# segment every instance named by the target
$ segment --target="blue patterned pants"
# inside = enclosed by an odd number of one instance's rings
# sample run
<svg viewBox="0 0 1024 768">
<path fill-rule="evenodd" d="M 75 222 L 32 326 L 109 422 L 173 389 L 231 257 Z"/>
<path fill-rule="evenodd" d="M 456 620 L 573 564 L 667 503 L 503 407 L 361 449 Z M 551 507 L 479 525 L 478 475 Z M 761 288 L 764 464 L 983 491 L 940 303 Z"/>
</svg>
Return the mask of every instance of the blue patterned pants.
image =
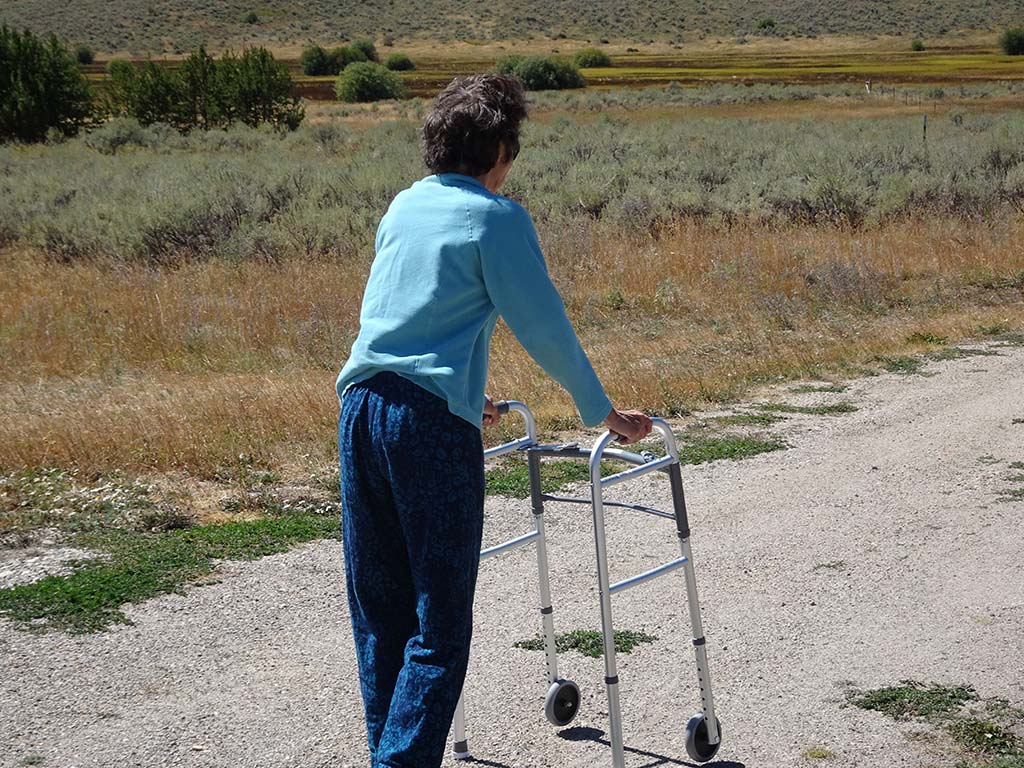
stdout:
<svg viewBox="0 0 1024 768">
<path fill-rule="evenodd" d="M 472 604 L 477 575 L 483 520 L 484 477 L 480 429 L 449 412 L 446 402 L 410 381 L 392 373 L 381 373 L 345 391 L 339 422 L 339 438 L 346 582 L 373 768 L 429 768 L 441 765 L 449 728 L 466 673 L 472 629 Z"/>
</svg>

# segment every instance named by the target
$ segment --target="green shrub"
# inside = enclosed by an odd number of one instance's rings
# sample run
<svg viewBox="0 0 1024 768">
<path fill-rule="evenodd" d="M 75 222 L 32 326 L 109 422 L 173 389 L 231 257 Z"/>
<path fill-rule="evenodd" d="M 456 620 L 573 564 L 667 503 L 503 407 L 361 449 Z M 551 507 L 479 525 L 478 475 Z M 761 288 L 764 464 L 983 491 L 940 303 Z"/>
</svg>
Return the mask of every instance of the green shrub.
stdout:
<svg viewBox="0 0 1024 768">
<path fill-rule="evenodd" d="M 121 149 L 127 147 L 151 148 L 158 145 L 157 137 L 159 132 L 151 132 L 150 128 L 143 127 L 135 118 L 115 118 L 92 130 L 85 138 L 85 144 L 91 148 L 105 155 L 114 155 Z"/>
<path fill-rule="evenodd" d="M 364 62 L 368 60 L 365 53 L 362 49 L 351 46 L 341 46 L 330 52 L 330 66 L 327 74 L 334 75 L 338 75 L 350 64 L 360 62 Z"/>
<path fill-rule="evenodd" d="M 402 53 L 393 53 L 386 58 L 384 65 L 387 69 L 394 71 L 410 71 L 415 69 L 415 65 L 411 58 L 407 55 Z"/>
<path fill-rule="evenodd" d="M 304 73 L 309 76 L 336 76 L 350 64 L 370 60 L 365 48 L 356 44 L 341 46 L 329 51 L 320 46 L 316 45 L 304 49 L 298 60 Z M 372 42 L 369 46 L 375 56 L 377 51 L 372 50 Z"/>
<path fill-rule="evenodd" d="M 925 47 L 923 41 L 919 39 L 915 39 L 911 45 L 911 50 L 915 52 L 920 52 L 925 50 Z"/>
<path fill-rule="evenodd" d="M 75 55 L 77 62 L 82 65 L 91 65 L 94 61 L 94 52 L 87 46 L 81 45 L 76 48 Z"/>
<path fill-rule="evenodd" d="M 536 56 L 524 57 L 513 55 L 504 58 L 497 63 L 496 71 L 502 74 L 510 74 L 516 76 L 526 90 L 556 90 L 582 87 L 585 83 L 576 66 L 570 62 L 557 58 Z"/>
<path fill-rule="evenodd" d="M 1024 55 L 1024 28 L 1014 28 L 1006 30 L 1001 38 L 1000 43 L 1001 47 L 1006 55 L 1016 56 L 1017 55 Z"/>
<path fill-rule="evenodd" d="M 333 74 L 337 74 L 337 72 L 331 72 L 332 64 L 332 56 L 322 47 L 318 45 L 314 45 L 303 50 L 299 58 L 299 65 L 305 75 L 310 76 L 323 76 Z"/>
<path fill-rule="evenodd" d="M 242 19 L 243 23 L 251 24 L 255 24 L 259 22 L 259 18 L 256 12 L 250 10 L 243 15 Z"/>
<path fill-rule="evenodd" d="M 373 62 L 379 62 L 379 55 L 372 40 L 366 39 L 361 39 L 353 42 L 350 47 L 362 53 L 366 60 Z"/>
<path fill-rule="evenodd" d="M 29 142 L 42 141 L 51 130 L 65 136 L 75 134 L 92 116 L 93 111 L 91 91 L 75 60 L 54 35 L 45 42 L 28 31 L 19 33 L 4 25 L 0 29 L 0 141 L 12 139 Z"/>
<path fill-rule="evenodd" d="M 587 48 L 579 51 L 573 56 L 573 61 L 576 66 L 582 68 L 607 67 L 612 66 L 612 62 L 609 56 L 604 52 L 596 48 Z"/>
<path fill-rule="evenodd" d="M 343 102 L 368 102 L 389 99 L 400 99 L 406 95 L 406 90 L 399 76 L 382 65 L 369 61 L 352 63 L 341 73 L 335 84 L 336 95 Z"/>
<path fill-rule="evenodd" d="M 523 62 L 524 57 L 517 54 L 510 54 L 498 60 L 495 67 L 495 72 L 499 74 L 508 75 L 515 75 L 517 67 Z"/>
<path fill-rule="evenodd" d="M 759 21 L 756 27 L 758 31 L 765 32 L 772 31 L 776 28 L 776 23 L 774 19 L 770 18 L 766 18 Z"/>
</svg>

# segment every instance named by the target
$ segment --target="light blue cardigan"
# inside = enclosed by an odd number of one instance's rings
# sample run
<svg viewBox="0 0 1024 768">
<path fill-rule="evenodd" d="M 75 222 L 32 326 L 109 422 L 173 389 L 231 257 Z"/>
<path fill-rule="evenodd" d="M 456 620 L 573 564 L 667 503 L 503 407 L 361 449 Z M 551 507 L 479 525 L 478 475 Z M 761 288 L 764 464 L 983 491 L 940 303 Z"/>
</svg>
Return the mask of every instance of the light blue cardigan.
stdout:
<svg viewBox="0 0 1024 768">
<path fill-rule="evenodd" d="M 348 386 L 382 371 L 392 371 L 409 379 L 447 401 L 451 412 L 480 427 L 487 373 L 490 340 L 499 314 L 534 360 L 572 395 L 584 424 L 591 426 L 601 423 L 612 407 L 565 313 L 563 302 L 550 280 L 532 220 L 519 204 L 488 191 L 477 179 L 459 174 L 442 174 L 425 177 L 397 195 L 377 228 L 376 251 L 361 309 L 359 334 L 336 383 L 339 400 Z"/>
</svg>

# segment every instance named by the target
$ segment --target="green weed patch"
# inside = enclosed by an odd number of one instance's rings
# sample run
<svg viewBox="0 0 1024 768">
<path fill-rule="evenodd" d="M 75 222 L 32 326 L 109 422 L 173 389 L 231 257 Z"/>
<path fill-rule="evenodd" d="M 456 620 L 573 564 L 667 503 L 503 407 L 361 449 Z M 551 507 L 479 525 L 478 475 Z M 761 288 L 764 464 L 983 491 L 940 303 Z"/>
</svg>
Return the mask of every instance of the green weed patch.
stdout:
<svg viewBox="0 0 1024 768">
<path fill-rule="evenodd" d="M 956 763 L 956 768 L 1024 768 L 1024 743 L 1016 732 L 1024 722 L 1024 711 L 1010 706 L 1006 700 L 995 698 L 981 701 L 972 686 L 947 686 L 904 680 L 899 685 L 876 689 L 860 693 L 852 692 L 847 696 L 850 703 L 861 708 L 878 711 L 900 721 L 916 719 L 941 727 L 968 757 Z M 984 711 L 985 719 L 977 716 L 980 708 Z"/>
<path fill-rule="evenodd" d="M 836 758 L 836 754 L 827 748 L 820 746 L 811 746 L 801 752 L 801 757 L 808 760 L 827 760 Z"/>
<path fill-rule="evenodd" d="M 995 345 L 997 348 L 1002 347 L 1024 347 L 1024 332 L 1013 332 L 1002 334 L 996 337 L 997 344 Z"/>
<path fill-rule="evenodd" d="M 948 726 L 947 730 L 956 742 L 967 751 L 983 755 L 1010 756 L 1021 756 L 1024 745 L 1011 731 L 995 722 L 973 718 L 963 718 L 955 721 Z"/>
<path fill-rule="evenodd" d="M 995 356 L 1002 354 L 992 349 L 978 349 L 957 347 L 953 347 L 947 347 L 930 354 L 929 359 L 938 361 L 962 359 L 972 357 Z"/>
<path fill-rule="evenodd" d="M 708 421 L 718 425 L 729 426 L 769 426 L 785 419 L 785 417 L 776 415 L 771 413 L 742 413 L 711 417 Z"/>
<path fill-rule="evenodd" d="M 1008 467 L 1017 472 L 1006 477 L 1005 482 L 1011 486 L 1002 489 L 996 499 L 999 502 L 1009 502 L 1024 501 L 1024 473 L 1019 472 L 1024 469 L 1024 462 L 1015 461 L 1009 463 Z M 979 462 L 990 464 L 998 463 L 1000 460 L 990 456 L 980 457 Z"/>
<path fill-rule="evenodd" d="M 978 696 L 971 686 L 948 686 L 922 683 L 907 679 L 897 686 L 885 687 L 851 695 L 849 699 L 850 703 L 859 708 L 881 712 L 896 720 L 906 721 L 915 718 L 928 718 L 941 714 L 947 714 L 958 709 L 967 702 L 977 700 Z"/>
<path fill-rule="evenodd" d="M 767 403 L 756 406 L 759 410 L 767 412 L 819 415 L 840 415 L 855 412 L 859 409 L 850 402 L 813 406 L 800 406 L 782 403 Z"/>
<path fill-rule="evenodd" d="M 838 571 L 847 569 L 847 564 L 845 560 L 836 560 L 834 561 L 830 561 L 819 563 L 813 566 L 811 570 L 813 571 L 824 570 L 831 570 Z"/>
<path fill-rule="evenodd" d="M 739 460 L 763 453 L 783 450 L 789 447 L 787 443 L 779 438 L 769 437 L 727 435 L 715 437 L 703 437 L 687 442 L 679 447 L 680 463 L 695 465 L 724 459 Z"/>
<path fill-rule="evenodd" d="M 85 542 L 109 553 L 109 558 L 75 562 L 73 572 L 64 576 L 51 576 L 32 583 L 0 590 L 0 612 L 21 629 L 35 631 L 62 630 L 74 633 L 95 632 L 114 624 L 131 623 L 121 610 L 125 604 L 137 603 L 161 594 L 181 592 L 187 584 L 215 570 L 215 559 L 249 560 L 284 551 L 300 543 L 340 535 L 339 517 L 300 513 L 259 520 L 204 526 L 153 534 L 118 533 L 97 535 Z"/>
<path fill-rule="evenodd" d="M 574 630 L 556 636 L 556 650 L 560 653 L 572 650 L 597 659 L 603 655 L 603 641 L 601 632 L 594 630 Z M 617 653 L 630 653 L 640 644 L 655 642 L 658 638 L 642 631 L 624 630 L 615 630 L 614 635 L 614 644 Z M 538 636 L 530 639 L 514 642 L 514 647 L 529 650 L 544 650 L 543 639 Z"/>
<path fill-rule="evenodd" d="M 1001 492 L 996 501 L 1005 502 L 1009 502 L 1024 501 L 1024 487 L 1010 489 L 1002 492 Z"/>
<path fill-rule="evenodd" d="M 842 393 L 848 390 L 848 386 L 844 384 L 830 384 L 826 385 L 800 385 L 793 388 L 790 391 L 797 394 L 810 393 Z"/>
<path fill-rule="evenodd" d="M 909 356 L 881 356 L 876 359 L 883 367 L 887 372 L 905 375 L 921 374 L 925 363 L 922 359 Z"/>
</svg>

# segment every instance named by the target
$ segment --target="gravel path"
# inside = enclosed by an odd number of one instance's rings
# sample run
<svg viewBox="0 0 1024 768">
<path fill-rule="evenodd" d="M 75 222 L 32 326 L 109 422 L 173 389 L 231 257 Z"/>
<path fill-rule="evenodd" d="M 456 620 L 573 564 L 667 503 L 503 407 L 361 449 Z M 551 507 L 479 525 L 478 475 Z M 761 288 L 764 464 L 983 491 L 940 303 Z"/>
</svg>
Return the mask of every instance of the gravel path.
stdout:
<svg viewBox="0 0 1024 768">
<path fill-rule="evenodd" d="M 844 395 L 761 393 L 794 403 L 853 401 L 861 410 L 841 417 L 797 416 L 779 426 L 793 448 L 748 460 L 684 468 L 715 694 L 726 736 L 720 766 L 810 765 L 800 754 L 815 745 L 835 752 L 828 766 L 939 766 L 954 763 L 939 741 L 906 737 L 921 728 L 843 705 L 845 684 L 872 687 L 905 679 L 974 684 L 980 693 L 1024 705 L 1024 502 L 997 502 L 1013 462 L 1024 457 L 1024 391 L 1024 348 L 1004 348 L 999 355 L 929 364 L 930 377 L 885 375 L 856 382 Z M 135 624 L 88 636 L 27 635 L 1 623 L 0 766 L 16 766 L 37 755 L 45 766 L 303 766 L 367 766 L 351 636 L 344 608 L 341 546 L 322 541 L 252 563 L 225 563 L 220 581 L 127 609 Z M 563 673 L 581 684 L 584 705 L 574 728 L 560 734 L 543 720 L 543 654 L 511 647 L 536 631 L 533 556 L 523 551 L 488 561 L 481 569 L 474 654 L 467 689 L 470 744 L 481 765 L 503 768 L 610 765 L 601 660 L 563 653 Z M 650 632 L 659 639 L 619 658 L 629 767 L 687 765 L 682 745 L 684 721 L 699 708 L 680 573 L 615 596 L 616 626 Z M 588 507 L 551 506 L 549 528 L 556 625 L 561 630 L 599 627 Z M 671 523 L 622 510 L 608 510 L 613 580 L 675 556 Z M 525 502 L 489 498 L 486 536 L 490 542 L 530 525 Z M 668 506 L 667 482 L 659 476 L 620 488 L 620 497 Z"/>
</svg>

